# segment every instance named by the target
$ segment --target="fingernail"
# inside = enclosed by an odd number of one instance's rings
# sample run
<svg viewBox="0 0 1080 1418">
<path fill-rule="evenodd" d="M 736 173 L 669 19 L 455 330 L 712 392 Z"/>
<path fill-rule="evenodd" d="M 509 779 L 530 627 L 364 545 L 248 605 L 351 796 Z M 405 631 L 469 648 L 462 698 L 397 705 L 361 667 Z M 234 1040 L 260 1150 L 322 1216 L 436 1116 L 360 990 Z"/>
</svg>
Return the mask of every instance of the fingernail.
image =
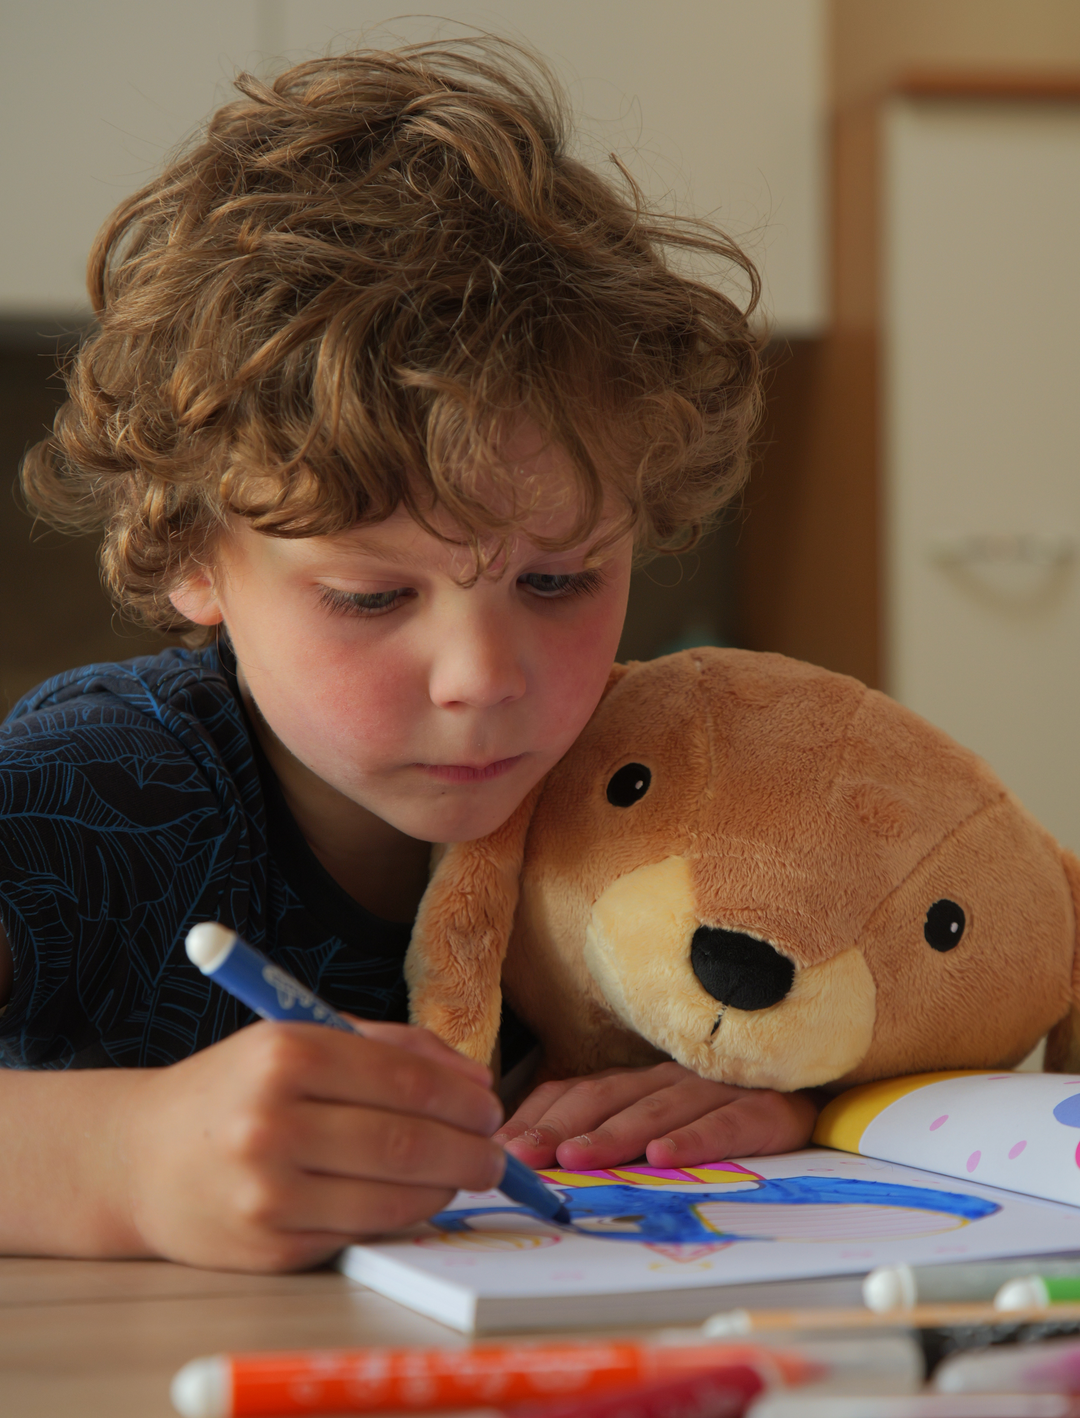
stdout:
<svg viewBox="0 0 1080 1418">
<path fill-rule="evenodd" d="M 531 1146 L 536 1147 L 541 1147 L 544 1143 L 544 1138 L 538 1129 L 532 1129 L 522 1134 L 522 1138 Z"/>
<path fill-rule="evenodd" d="M 663 1148 L 670 1153 L 675 1153 L 677 1149 L 674 1141 L 670 1138 L 662 1138 L 657 1141 L 656 1145 Z"/>
<path fill-rule="evenodd" d="M 492 1136 L 492 1140 L 501 1146 L 503 1146 L 509 1140 L 509 1136 L 505 1132 L 497 1131 Z"/>
<path fill-rule="evenodd" d="M 580 1135 L 569 1140 L 583 1146 L 592 1146 L 592 1140 L 589 1135 Z"/>
</svg>

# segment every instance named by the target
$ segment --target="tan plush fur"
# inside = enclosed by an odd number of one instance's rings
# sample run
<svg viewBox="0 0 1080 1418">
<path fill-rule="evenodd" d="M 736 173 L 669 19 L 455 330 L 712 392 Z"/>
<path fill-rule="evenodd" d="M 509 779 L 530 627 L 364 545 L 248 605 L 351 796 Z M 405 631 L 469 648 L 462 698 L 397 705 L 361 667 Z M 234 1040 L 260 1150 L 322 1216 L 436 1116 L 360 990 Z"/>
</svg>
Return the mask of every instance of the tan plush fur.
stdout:
<svg viewBox="0 0 1080 1418">
<path fill-rule="evenodd" d="M 429 1029 L 466 1055 L 486 1063 L 492 1058 L 498 1034 L 501 1006 L 500 974 L 518 898 L 525 834 L 541 788 L 539 784 L 498 831 L 477 842 L 450 845 L 438 858 L 431 885 L 423 897 L 404 964 L 413 1022 Z"/>
<path fill-rule="evenodd" d="M 1068 1013 L 1080 987 L 1074 963 L 1080 863 L 1065 854 L 979 759 L 909 711 L 851 679 L 774 655 L 705 648 L 614 670 L 608 692 L 576 744 L 519 812 L 490 839 L 448 848 L 425 898 L 407 962 L 414 1017 L 475 1057 L 489 1058 L 498 1029 L 500 967 L 506 996 L 542 1042 L 549 1071 L 565 1075 L 670 1056 L 711 1079 L 786 1089 L 880 1077 L 921 1069 L 1004 1066 L 1017 1062 L 1057 1021 L 1050 1054 L 1059 1067 L 1080 1067 L 1080 1028 Z M 789 990 L 775 1002 L 740 1009 L 707 991 L 691 962 L 695 932 L 704 926 L 733 932 L 771 959 L 774 951 L 794 968 Z M 942 898 L 962 907 L 966 925 L 955 949 L 933 950 L 923 935 L 927 910 Z M 647 766 L 652 780 L 638 801 L 618 807 L 607 800 L 608 781 L 628 762 Z"/>
</svg>

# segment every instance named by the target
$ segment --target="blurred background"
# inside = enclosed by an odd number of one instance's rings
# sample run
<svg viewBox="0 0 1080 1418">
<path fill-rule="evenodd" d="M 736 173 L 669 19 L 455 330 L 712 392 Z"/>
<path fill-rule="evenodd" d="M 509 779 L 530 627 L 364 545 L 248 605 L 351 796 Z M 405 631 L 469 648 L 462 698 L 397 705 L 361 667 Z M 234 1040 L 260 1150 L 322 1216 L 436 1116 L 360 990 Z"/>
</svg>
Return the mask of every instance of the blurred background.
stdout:
<svg viewBox="0 0 1080 1418">
<path fill-rule="evenodd" d="M 764 271 L 769 347 L 768 405 L 746 494 L 718 531 L 686 558 L 657 560 L 636 574 L 622 656 L 643 658 L 694 643 L 731 644 L 809 659 L 886 689 L 979 751 L 1061 840 L 1080 850 L 1080 565 L 1080 7 L 1075 0 L 672 0 L 664 7 L 641 0 L 442 1 L 438 17 L 398 19 L 372 0 L 6 0 L 0 19 L 3 225 L 0 234 L 0 708 L 46 676 L 76 664 L 143 653 L 165 642 L 119 623 L 98 586 L 94 545 L 36 529 L 19 505 L 14 482 L 22 452 L 43 434 L 62 395 L 56 364 L 87 322 L 84 259 L 100 221 L 223 101 L 238 67 L 270 75 L 290 61 L 355 44 L 452 35 L 468 24 L 527 41 L 550 61 L 568 88 L 579 121 L 581 155 L 601 166 L 616 149 L 653 196 L 712 217 L 750 248 Z"/>
</svg>

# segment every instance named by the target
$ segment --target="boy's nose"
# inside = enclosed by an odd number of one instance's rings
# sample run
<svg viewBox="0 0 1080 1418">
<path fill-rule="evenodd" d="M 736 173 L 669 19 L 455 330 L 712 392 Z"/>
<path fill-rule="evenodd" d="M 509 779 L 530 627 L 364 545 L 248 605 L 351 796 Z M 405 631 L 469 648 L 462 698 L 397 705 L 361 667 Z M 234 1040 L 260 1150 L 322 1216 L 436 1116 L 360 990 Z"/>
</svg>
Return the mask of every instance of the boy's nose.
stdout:
<svg viewBox="0 0 1080 1418">
<path fill-rule="evenodd" d="M 447 628 L 434 647 L 429 686 L 431 701 L 442 707 L 462 705 L 474 708 L 488 708 L 521 698 L 526 688 L 526 678 L 519 651 L 509 627 L 496 618 L 488 621 L 478 619 L 464 624 Z"/>
</svg>

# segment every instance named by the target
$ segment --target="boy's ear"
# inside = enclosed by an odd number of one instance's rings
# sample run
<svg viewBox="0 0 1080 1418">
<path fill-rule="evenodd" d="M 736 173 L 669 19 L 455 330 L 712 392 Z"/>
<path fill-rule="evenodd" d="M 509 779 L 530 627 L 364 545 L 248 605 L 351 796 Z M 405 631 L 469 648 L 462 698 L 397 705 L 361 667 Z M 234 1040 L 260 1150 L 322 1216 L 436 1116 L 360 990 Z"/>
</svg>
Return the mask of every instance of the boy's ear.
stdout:
<svg viewBox="0 0 1080 1418">
<path fill-rule="evenodd" d="M 1074 948 L 1070 1008 L 1068 1013 L 1051 1030 L 1047 1037 L 1044 1070 L 1050 1072 L 1080 1072 L 1080 859 L 1067 849 L 1062 849 L 1062 862 L 1072 895 L 1074 930 Z"/>
<path fill-rule="evenodd" d="M 449 845 L 441 852 L 418 912 L 404 964 L 412 1023 L 426 1027 L 460 1052 L 483 1063 L 491 1063 L 498 1037 L 501 1015 L 501 973 L 516 910 L 525 842 L 533 812 L 543 788 L 543 778 L 501 827 L 485 838 Z"/>
<path fill-rule="evenodd" d="M 169 593 L 169 599 L 175 609 L 191 623 L 208 626 L 222 623 L 224 618 L 209 573 L 201 569 L 192 573 L 175 589 Z"/>
</svg>

